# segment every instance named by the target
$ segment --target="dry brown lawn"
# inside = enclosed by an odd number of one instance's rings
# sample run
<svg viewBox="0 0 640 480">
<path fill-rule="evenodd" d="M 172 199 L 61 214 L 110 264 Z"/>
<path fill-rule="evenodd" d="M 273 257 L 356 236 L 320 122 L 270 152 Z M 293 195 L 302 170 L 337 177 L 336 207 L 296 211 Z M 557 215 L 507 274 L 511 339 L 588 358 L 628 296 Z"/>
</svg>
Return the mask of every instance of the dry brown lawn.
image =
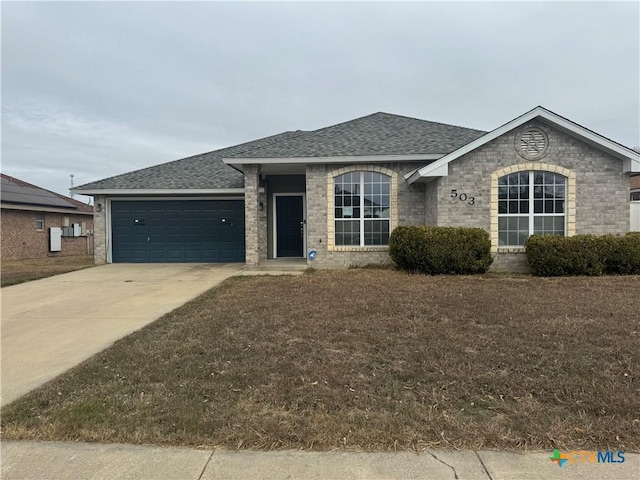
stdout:
<svg viewBox="0 0 640 480">
<path fill-rule="evenodd" d="M 94 261 L 93 256 L 83 255 L 81 256 L 49 257 L 45 258 L 12 260 L 2 260 L 0 268 L 1 287 L 17 284 L 48 277 L 89 267 L 94 265 Z"/>
<path fill-rule="evenodd" d="M 386 270 L 357 269 L 313 273 L 297 277 L 236 277 L 171 313 L 29 395 L 2 410 L 3 439 L 34 439 L 140 443 L 237 448 L 361 449 L 375 451 L 432 447 L 519 450 L 532 449 L 608 449 L 634 451 L 640 450 L 640 277 L 542 278 L 503 275 L 427 277 Z"/>
</svg>

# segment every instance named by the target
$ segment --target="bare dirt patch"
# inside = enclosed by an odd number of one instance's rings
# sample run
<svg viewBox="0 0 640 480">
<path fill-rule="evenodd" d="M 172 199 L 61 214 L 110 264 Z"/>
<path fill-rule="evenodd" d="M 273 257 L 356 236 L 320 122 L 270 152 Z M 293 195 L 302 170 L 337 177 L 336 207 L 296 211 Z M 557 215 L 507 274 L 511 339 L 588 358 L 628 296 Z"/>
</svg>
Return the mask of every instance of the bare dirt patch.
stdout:
<svg viewBox="0 0 640 480">
<path fill-rule="evenodd" d="M 499 275 L 469 277 L 409 275 L 391 270 L 355 269 L 285 277 L 247 277 L 233 278 L 2 410 L 3 438 L 142 443 L 239 448 L 363 449 L 377 451 L 431 447 L 522 450 L 534 448 L 640 450 L 640 277 L 557 278 Z"/>
<path fill-rule="evenodd" d="M 12 260 L 2 261 L 0 268 L 1 287 L 17 284 L 48 277 L 89 267 L 94 266 L 94 256 L 82 255 L 80 256 L 50 257 L 45 258 Z"/>
</svg>

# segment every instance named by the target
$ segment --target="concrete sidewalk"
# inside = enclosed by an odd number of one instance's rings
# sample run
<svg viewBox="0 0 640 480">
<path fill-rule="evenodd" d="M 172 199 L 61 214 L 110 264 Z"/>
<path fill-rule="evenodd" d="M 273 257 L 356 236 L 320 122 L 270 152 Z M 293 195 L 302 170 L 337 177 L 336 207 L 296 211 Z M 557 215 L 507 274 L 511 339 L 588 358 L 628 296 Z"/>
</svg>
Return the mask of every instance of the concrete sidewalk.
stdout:
<svg viewBox="0 0 640 480">
<path fill-rule="evenodd" d="M 2 380 L 0 405 L 5 405 L 111 345 L 115 341 L 137 330 L 190 300 L 229 277 L 238 274 L 242 268 L 242 264 L 110 264 L 72 272 L 1 289 L 1 342 Z"/>
<path fill-rule="evenodd" d="M 88 480 L 155 479 L 205 480 L 234 479 L 338 479 L 342 480 L 355 479 L 502 480 L 607 480 L 636 480 L 640 478 L 640 455 L 626 453 L 624 463 L 612 464 L 567 464 L 561 467 L 550 461 L 550 452 L 520 454 L 486 451 L 454 451 L 432 450 L 417 454 L 407 452 L 395 453 L 366 453 L 279 451 L 270 452 L 213 450 L 77 443 L 45 442 L 9 442 L 1 444 L 2 476 L 4 480 L 23 479 Z"/>
</svg>

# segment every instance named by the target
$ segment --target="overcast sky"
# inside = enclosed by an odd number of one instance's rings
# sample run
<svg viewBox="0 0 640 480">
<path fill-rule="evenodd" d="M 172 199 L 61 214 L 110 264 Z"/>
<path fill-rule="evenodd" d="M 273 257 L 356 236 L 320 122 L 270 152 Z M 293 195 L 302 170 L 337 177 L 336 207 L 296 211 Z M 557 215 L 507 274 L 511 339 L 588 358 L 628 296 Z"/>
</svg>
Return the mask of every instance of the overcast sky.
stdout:
<svg viewBox="0 0 640 480">
<path fill-rule="evenodd" d="M 540 104 L 628 147 L 640 146 L 640 10 L 638 2 L 559 2 L 291 3 L 94 3 L 2 3 L 2 172 L 67 195 L 71 173 L 76 185 L 289 130 L 312 130 L 380 111 L 486 130 L 491 130 Z"/>
</svg>

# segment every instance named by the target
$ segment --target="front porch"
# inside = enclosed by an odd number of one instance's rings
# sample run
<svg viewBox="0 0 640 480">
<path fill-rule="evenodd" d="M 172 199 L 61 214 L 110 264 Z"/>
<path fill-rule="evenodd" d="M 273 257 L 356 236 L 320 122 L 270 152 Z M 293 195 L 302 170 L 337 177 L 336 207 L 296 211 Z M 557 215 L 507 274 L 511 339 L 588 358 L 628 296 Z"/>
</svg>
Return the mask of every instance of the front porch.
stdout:
<svg viewBox="0 0 640 480">
<path fill-rule="evenodd" d="M 306 200 L 306 176 L 300 173 L 284 174 L 265 174 L 257 165 L 245 166 L 245 216 L 246 270 L 278 270 L 282 271 L 303 270 L 307 268 L 307 223 Z"/>
</svg>

